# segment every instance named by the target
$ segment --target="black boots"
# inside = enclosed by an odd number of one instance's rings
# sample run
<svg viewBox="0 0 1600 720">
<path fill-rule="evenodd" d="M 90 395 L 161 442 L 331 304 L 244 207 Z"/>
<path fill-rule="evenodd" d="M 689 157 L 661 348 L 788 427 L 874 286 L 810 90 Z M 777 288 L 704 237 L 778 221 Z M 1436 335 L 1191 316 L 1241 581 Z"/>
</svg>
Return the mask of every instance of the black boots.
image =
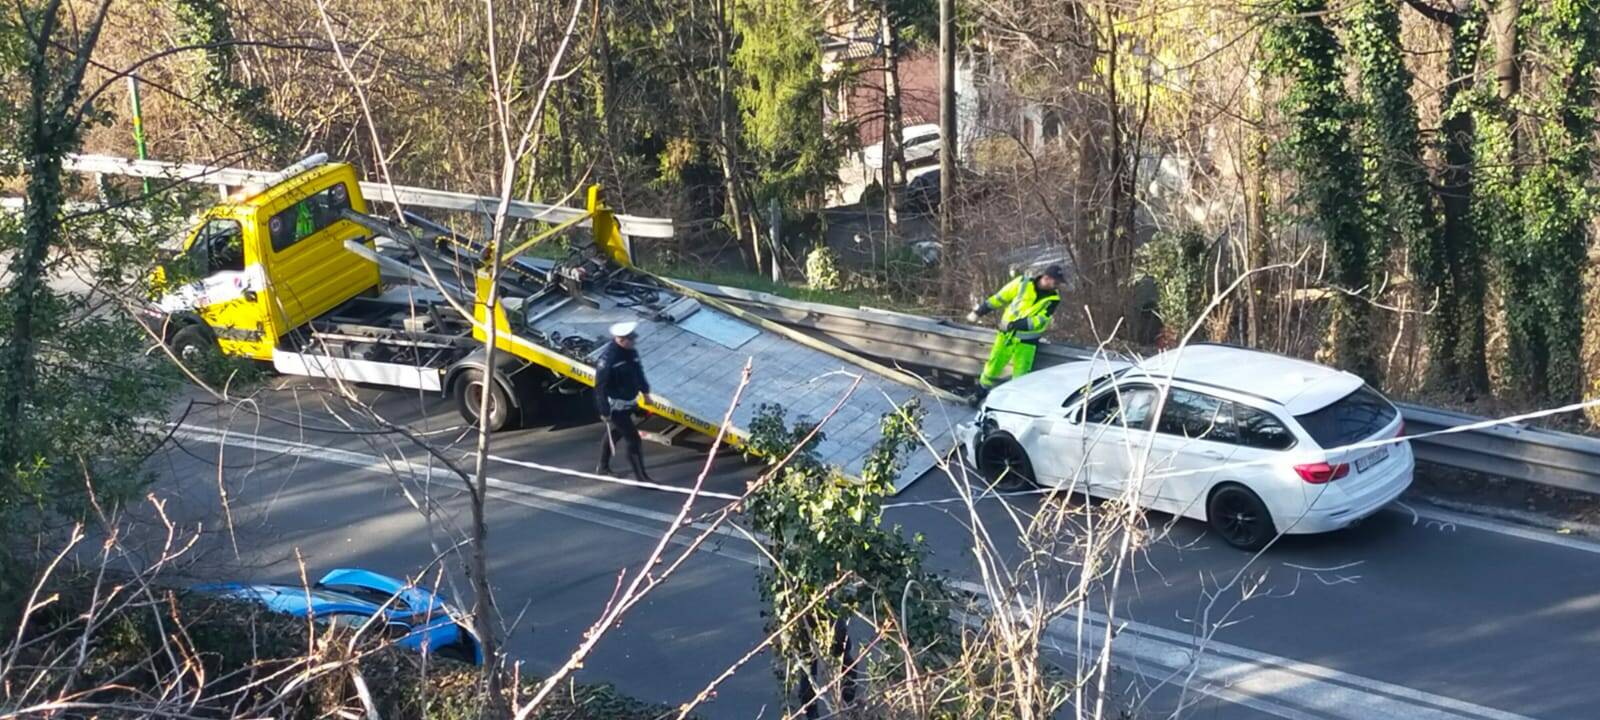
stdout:
<svg viewBox="0 0 1600 720">
<path fill-rule="evenodd" d="M 651 478 L 647 474 L 644 467 L 641 450 L 636 447 L 630 450 L 628 459 L 634 475 L 634 479 L 645 482 L 651 482 Z"/>
<path fill-rule="evenodd" d="M 633 474 L 634 479 L 647 482 L 652 481 L 645 470 L 641 449 L 636 446 L 627 449 L 628 462 Z M 594 474 L 609 476 L 613 475 L 610 465 L 613 452 L 610 443 L 603 443 L 601 450 L 600 459 Z"/>
</svg>

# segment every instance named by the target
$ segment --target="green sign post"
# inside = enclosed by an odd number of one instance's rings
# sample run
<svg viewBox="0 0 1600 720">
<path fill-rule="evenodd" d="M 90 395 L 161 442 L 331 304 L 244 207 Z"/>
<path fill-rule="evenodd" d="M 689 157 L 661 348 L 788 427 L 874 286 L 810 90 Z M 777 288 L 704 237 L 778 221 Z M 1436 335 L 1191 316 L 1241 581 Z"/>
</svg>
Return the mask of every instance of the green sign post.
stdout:
<svg viewBox="0 0 1600 720">
<path fill-rule="evenodd" d="M 146 138 L 143 125 L 138 80 L 134 75 L 128 75 L 128 80 L 132 117 L 133 134 L 136 146 L 136 157 L 140 160 L 147 159 L 147 149 Z M 150 182 L 146 177 L 143 181 L 143 191 L 147 196 L 150 192 Z"/>
</svg>

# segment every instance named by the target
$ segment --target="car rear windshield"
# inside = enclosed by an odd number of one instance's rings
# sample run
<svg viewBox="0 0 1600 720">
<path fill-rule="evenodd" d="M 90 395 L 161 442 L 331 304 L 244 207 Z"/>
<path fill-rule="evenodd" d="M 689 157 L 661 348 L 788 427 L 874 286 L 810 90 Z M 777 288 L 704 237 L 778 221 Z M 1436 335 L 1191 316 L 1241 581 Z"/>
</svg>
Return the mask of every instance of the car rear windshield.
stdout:
<svg viewBox="0 0 1600 720">
<path fill-rule="evenodd" d="M 1322 409 L 1302 415 L 1296 415 L 1296 419 L 1318 444 L 1326 450 L 1366 440 L 1393 422 L 1398 412 L 1395 407 L 1376 391 L 1366 385 L 1356 391 Z"/>
</svg>

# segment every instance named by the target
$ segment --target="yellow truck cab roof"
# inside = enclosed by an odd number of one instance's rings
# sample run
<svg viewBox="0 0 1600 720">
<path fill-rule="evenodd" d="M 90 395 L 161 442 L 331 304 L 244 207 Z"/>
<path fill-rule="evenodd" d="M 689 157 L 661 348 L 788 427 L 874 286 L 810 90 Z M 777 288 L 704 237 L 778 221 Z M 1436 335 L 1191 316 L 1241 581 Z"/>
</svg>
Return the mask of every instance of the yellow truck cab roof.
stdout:
<svg viewBox="0 0 1600 720">
<path fill-rule="evenodd" d="M 331 176 L 344 175 L 351 180 L 355 180 L 353 167 L 349 163 L 337 162 L 329 162 L 306 170 L 286 178 L 262 190 L 237 198 L 232 196 L 222 204 L 237 207 L 260 208 L 270 206 L 282 199 L 289 197 L 299 198 L 307 187 L 320 187 L 329 184 L 323 181 Z"/>
</svg>

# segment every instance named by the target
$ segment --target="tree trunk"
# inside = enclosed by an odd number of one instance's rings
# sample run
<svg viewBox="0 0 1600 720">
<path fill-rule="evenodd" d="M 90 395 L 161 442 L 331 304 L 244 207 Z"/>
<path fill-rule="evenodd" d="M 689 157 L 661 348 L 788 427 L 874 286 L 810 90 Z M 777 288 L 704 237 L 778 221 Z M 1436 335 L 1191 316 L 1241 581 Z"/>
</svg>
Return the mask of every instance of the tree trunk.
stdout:
<svg viewBox="0 0 1600 720">
<path fill-rule="evenodd" d="M 883 47 L 883 123 L 881 167 L 885 223 L 887 232 L 891 237 L 896 233 L 898 220 L 896 206 L 897 188 L 903 177 L 903 158 L 901 144 L 901 123 L 896 36 L 890 12 L 889 0 L 882 0 L 880 7 L 880 43 Z"/>
<path fill-rule="evenodd" d="M 1520 75 L 1517 55 L 1519 51 L 1519 35 L 1517 24 L 1520 16 L 1521 4 L 1518 0 L 1503 0 L 1498 3 L 1493 15 L 1493 31 L 1495 35 L 1495 52 L 1494 69 L 1497 86 L 1497 97 L 1502 101 L 1509 101 L 1515 97 L 1520 87 Z"/>
<path fill-rule="evenodd" d="M 15 421 L 27 416 L 36 372 L 35 320 L 49 292 L 44 280 L 45 262 L 51 246 L 55 243 L 61 206 L 61 181 L 63 145 L 53 130 L 60 118 L 48 118 L 36 92 L 48 89 L 35 82 L 35 93 L 24 135 L 23 152 L 29 162 L 22 246 L 13 262 L 11 335 L 6 345 L 3 408 L 7 419 L 0 448 L 0 472 L 9 477 L 27 460 L 21 456 L 23 437 L 28 423 Z"/>
<path fill-rule="evenodd" d="M 1266 218 L 1268 203 L 1266 184 L 1267 160 L 1267 144 L 1265 138 L 1247 127 L 1248 159 L 1245 166 L 1246 218 L 1246 240 L 1245 257 L 1247 266 L 1244 270 L 1248 273 L 1267 264 L 1268 232 Z M 1259 348 L 1262 307 L 1259 295 L 1267 283 L 1267 278 L 1248 274 L 1244 283 L 1247 343 L 1249 347 Z"/>
<path fill-rule="evenodd" d="M 20 151 L 27 173 L 23 242 L 11 264 L 11 335 L 0 358 L 0 410 L 7 420 L 0 431 L 0 477 L 12 478 L 26 458 L 21 457 L 25 415 L 35 383 L 37 344 L 35 327 L 50 292 L 45 279 L 45 262 L 60 233 L 63 157 L 74 148 L 80 128 L 77 105 L 83 78 L 109 8 L 109 0 L 103 0 L 85 28 L 70 65 L 64 69 L 51 66 L 50 57 L 61 11 L 61 0 L 52 0 L 35 17 L 38 23 L 25 46 L 29 89 Z M 25 10 L 17 20 L 31 23 Z"/>
<path fill-rule="evenodd" d="M 717 0 L 716 5 L 715 38 L 716 43 L 718 151 L 718 156 L 723 174 L 729 224 L 733 229 L 740 248 L 748 240 L 755 254 L 754 261 L 758 270 L 761 266 L 760 239 L 758 232 L 746 232 L 746 210 L 741 191 L 741 169 L 737 152 L 739 141 L 731 115 L 734 111 L 730 97 L 731 77 L 728 55 L 729 46 L 727 6 L 729 0 Z"/>
<path fill-rule="evenodd" d="M 1454 364 L 1459 384 L 1470 393 L 1488 391 L 1485 338 L 1485 278 L 1483 268 L 1484 248 L 1471 216 L 1471 199 L 1473 192 L 1474 139 L 1476 132 L 1473 113 L 1465 102 L 1473 88 L 1478 50 L 1483 38 L 1483 22 L 1465 22 L 1470 16 L 1479 12 L 1475 0 L 1458 0 L 1452 34 L 1447 83 L 1441 94 L 1440 153 L 1444 160 L 1440 185 L 1444 261 L 1450 273 L 1446 291 L 1454 294 L 1448 307 L 1456 316 L 1448 319 L 1455 329 Z"/>
<path fill-rule="evenodd" d="M 958 131 L 956 115 L 956 17 L 954 0 L 939 0 L 940 104 L 940 129 L 941 133 L 940 174 L 939 236 L 945 285 L 944 296 L 947 301 L 962 303 L 966 300 L 957 296 L 958 285 L 955 273 L 955 258 L 961 257 L 962 251 L 957 235 L 954 208 L 958 180 L 957 173 Z"/>
</svg>

